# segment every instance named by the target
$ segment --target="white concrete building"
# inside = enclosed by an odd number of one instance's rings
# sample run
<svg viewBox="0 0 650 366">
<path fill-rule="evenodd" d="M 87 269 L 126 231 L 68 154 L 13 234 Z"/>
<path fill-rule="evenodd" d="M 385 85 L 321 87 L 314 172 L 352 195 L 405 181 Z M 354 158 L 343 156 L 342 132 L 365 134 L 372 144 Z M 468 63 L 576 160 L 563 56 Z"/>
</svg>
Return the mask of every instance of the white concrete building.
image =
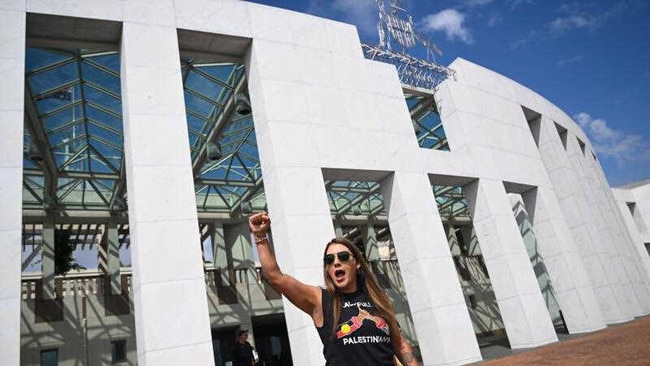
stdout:
<svg viewBox="0 0 650 366">
<path fill-rule="evenodd" d="M 404 332 L 418 348 L 424 365 L 457 365 L 482 360 L 479 346 L 486 337 L 505 335 L 511 348 L 535 347 L 557 341 L 557 332 L 584 333 L 650 313 L 650 184 L 611 190 L 586 135 L 569 116 L 538 94 L 501 75 L 461 58 L 451 64 L 457 79 L 444 82 L 436 93 L 402 85 L 393 66 L 365 59 L 354 26 L 242 1 L 228 0 L 59 0 L 13 0 L 0 2 L 0 89 L 5 97 L 0 102 L 0 249 L 0 348 L 3 365 L 137 364 L 142 365 L 223 365 L 228 359 L 236 328 L 250 328 L 265 365 L 323 365 L 321 344 L 311 320 L 266 285 L 257 267 L 245 221 L 248 210 L 268 210 L 272 218 L 274 248 L 283 270 L 308 283 L 322 284 L 321 252 L 330 238 L 344 233 L 361 245 L 381 282 L 394 300 Z M 87 269 L 57 276 L 66 246 Z"/>
</svg>

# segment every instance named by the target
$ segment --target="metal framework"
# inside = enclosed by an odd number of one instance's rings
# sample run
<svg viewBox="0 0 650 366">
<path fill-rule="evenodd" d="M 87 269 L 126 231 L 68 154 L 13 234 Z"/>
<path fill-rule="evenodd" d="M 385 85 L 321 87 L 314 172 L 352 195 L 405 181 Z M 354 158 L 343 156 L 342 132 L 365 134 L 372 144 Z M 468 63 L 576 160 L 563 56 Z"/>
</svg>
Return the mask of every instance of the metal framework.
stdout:
<svg viewBox="0 0 650 366">
<path fill-rule="evenodd" d="M 434 59 L 435 54 L 441 55 L 442 53 L 434 43 L 425 36 L 415 31 L 412 17 L 400 6 L 399 0 L 389 0 L 389 10 L 386 9 L 385 0 L 376 0 L 379 12 L 379 20 L 377 26 L 379 37 L 379 45 L 362 44 L 366 58 L 392 64 L 396 67 L 402 84 L 433 90 L 448 77 L 454 77 L 455 73 L 452 69 L 437 64 Z M 426 59 L 422 59 L 409 54 L 407 50 L 419 45 L 426 51 Z M 396 46 L 400 50 L 393 50 Z"/>
<path fill-rule="evenodd" d="M 25 149 L 24 162 L 24 205 L 26 209 L 41 208 L 52 210 L 78 209 L 119 211 L 125 209 L 122 185 L 117 183 L 123 175 L 123 141 L 119 68 L 119 56 L 117 51 L 108 51 L 38 48 L 28 47 L 26 57 Z"/>
<path fill-rule="evenodd" d="M 435 101 L 433 94 L 426 95 L 412 94 L 405 94 L 406 102 L 409 108 L 414 130 L 420 147 L 429 149 L 449 151 L 449 147 L 446 135 L 443 126 Z"/>
<path fill-rule="evenodd" d="M 127 194 L 124 165 L 123 129 L 119 64 L 119 53 L 115 50 L 95 50 L 55 48 L 56 47 L 28 47 L 26 58 L 26 84 L 23 199 L 24 209 L 36 212 L 53 212 L 90 211 L 119 213 L 127 210 Z M 265 202 L 252 115 L 238 116 L 234 111 L 234 96 L 247 89 L 242 65 L 230 63 L 214 63 L 193 59 L 181 59 L 181 65 L 191 154 L 198 210 L 236 214 L 244 201 L 252 203 L 253 209 L 264 209 Z M 207 159 L 207 142 L 214 142 L 220 147 L 221 155 L 217 160 Z"/>
<path fill-rule="evenodd" d="M 195 183 L 197 206 L 200 211 L 219 212 L 235 214 L 240 211 L 243 202 L 250 202 L 254 210 L 264 209 L 266 204 L 263 189 L 261 169 L 252 115 L 238 115 L 235 111 L 235 98 L 238 94 L 246 92 L 246 83 L 243 65 L 230 63 L 215 63 L 194 59 L 182 59 L 182 66 L 186 109 Z M 207 156 L 207 146 L 210 142 L 218 146 L 221 156 L 211 161 Z"/>
<path fill-rule="evenodd" d="M 449 186 L 433 185 L 432 187 L 440 215 L 444 219 L 449 220 L 461 218 L 469 218 L 469 211 L 467 201 L 462 191 L 462 186 Z"/>
<path fill-rule="evenodd" d="M 119 53 L 115 50 L 89 50 L 28 47 L 26 61 L 26 95 L 23 199 L 26 210 L 70 213 L 76 211 L 116 214 L 127 210 L 127 192 L 125 179 Z M 240 115 L 235 110 L 236 96 L 247 92 L 244 65 L 181 57 L 181 64 L 190 150 L 194 175 L 197 208 L 199 212 L 239 217 L 243 207 L 256 211 L 267 208 L 252 114 Z M 332 214 L 342 216 L 382 216 L 386 214 L 377 182 L 338 182 L 330 181 L 326 186 Z M 449 150 L 433 95 L 430 91 L 410 91 L 407 87 L 405 94 L 418 142 L 422 148 Z M 207 158 L 209 144 L 218 146 L 219 156 Z"/>
<path fill-rule="evenodd" d="M 325 184 L 328 195 L 331 214 L 340 218 L 359 217 L 370 217 L 375 218 L 379 216 L 386 216 L 386 211 L 384 206 L 383 197 L 379 191 L 381 185 L 376 182 L 344 181 L 327 181 Z M 432 187 L 436 200 L 440 216 L 445 220 L 449 220 L 461 218 L 469 218 L 469 212 L 466 199 L 460 186 L 447 186 L 433 185 Z"/>
</svg>

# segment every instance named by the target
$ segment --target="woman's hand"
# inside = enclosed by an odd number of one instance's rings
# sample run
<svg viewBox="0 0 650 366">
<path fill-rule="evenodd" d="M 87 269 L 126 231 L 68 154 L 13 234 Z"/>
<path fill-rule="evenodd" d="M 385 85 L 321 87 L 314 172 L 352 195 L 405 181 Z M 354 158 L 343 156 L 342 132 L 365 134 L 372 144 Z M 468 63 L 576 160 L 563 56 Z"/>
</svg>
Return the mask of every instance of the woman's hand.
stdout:
<svg viewBox="0 0 650 366">
<path fill-rule="evenodd" d="M 249 228 L 252 233 L 257 237 L 261 237 L 265 236 L 269 229 L 271 224 L 270 218 L 266 212 L 259 212 L 249 217 Z"/>
</svg>

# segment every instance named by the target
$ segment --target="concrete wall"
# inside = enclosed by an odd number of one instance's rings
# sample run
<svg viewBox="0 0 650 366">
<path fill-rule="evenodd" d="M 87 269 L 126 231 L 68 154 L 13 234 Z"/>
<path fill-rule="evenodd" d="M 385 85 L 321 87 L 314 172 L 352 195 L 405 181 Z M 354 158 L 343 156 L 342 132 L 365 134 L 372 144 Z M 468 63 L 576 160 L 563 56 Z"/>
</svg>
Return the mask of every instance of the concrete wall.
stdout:
<svg viewBox="0 0 650 366">
<path fill-rule="evenodd" d="M 0 198 L 2 205 L 0 212 L 0 250 L 3 254 L 0 261 L 0 351 L 3 356 L 3 362 L 16 366 L 20 360 L 19 344 L 20 340 L 20 311 L 21 305 L 20 284 L 22 219 L 22 207 L 20 190 L 22 185 L 22 159 L 24 103 L 25 33 L 26 22 L 24 1 L 11 1 L 0 4 L 0 20 L 3 25 L 0 31 L 0 43 L 2 47 L 0 54 L 0 76 L 4 82 L 0 84 L 0 89 L 7 97 L 0 100 L 0 133 L 3 137 L 3 141 L 0 145 Z"/>
<path fill-rule="evenodd" d="M 628 230 L 623 232 L 628 241 L 628 262 L 630 266 L 636 269 L 633 273 L 636 275 L 639 303 L 641 310 L 644 314 L 648 314 L 650 310 L 650 231 L 647 229 L 650 228 L 650 183 L 645 182 L 629 187 L 612 188 L 616 205 L 621 219 Z"/>
<path fill-rule="evenodd" d="M 415 330 L 425 365 L 464 364 L 482 359 L 430 183 L 457 180 L 467 192 L 476 232 L 512 347 L 533 347 L 558 340 L 506 194 L 519 192 L 524 198 L 546 267 L 571 332 L 587 332 L 640 315 L 648 306 L 640 269 L 648 266 L 637 259 L 638 245 L 613 210 L 614 200 L 599 165 L 591 159 L 592 146 L 584 133 L 564 112 L 534 92 L 498 74 L 460 58 L 452 63 L 458 78 L 444 82 L 436 95 L 451 152 L 419 149 L 395 68 L 363 58 L 357 33 L 353 26 L 242 1 L 229 0 L 99 1 L 4 1 L 0 8 L 4 20 L 2 54 L 12 66 L 2 70 L 7 95 L 19 95 L 3 101 L 1 129 L 8 136 L 1 155 L 3 209 L 0 218 L 3 254 L 0 290 L 2 305 L 0 340 L 7 365 L 18 365 L 19 278 L 20 206 L 22 127 L 23 76 L 25 12 L 122 21 L 122 91 L 133 266 L 133 291 L 138 365 L 211 364 L 210 317 L 200 250 L 180 74 L 177 28 L 253 39 L 246 53 L 247 76 L 269 211 L 274 221 L 273 232 L 277 256 L 283 270 L 306 282 L 321 285 L 321 245 L 334 236 L 323 180 L 327 179 L 380 181 Z M 322 347 L 309 317 L 284 300 L 287 327 L 295 365 L 323 365 Z M 553 123 L 566 129 L 569 143 L 564 148 Z M 638 206 L 646 218 L 647 195 L 641 191 Z M 155 128 L 157 139 L 148 138 Z"/>
</svg>

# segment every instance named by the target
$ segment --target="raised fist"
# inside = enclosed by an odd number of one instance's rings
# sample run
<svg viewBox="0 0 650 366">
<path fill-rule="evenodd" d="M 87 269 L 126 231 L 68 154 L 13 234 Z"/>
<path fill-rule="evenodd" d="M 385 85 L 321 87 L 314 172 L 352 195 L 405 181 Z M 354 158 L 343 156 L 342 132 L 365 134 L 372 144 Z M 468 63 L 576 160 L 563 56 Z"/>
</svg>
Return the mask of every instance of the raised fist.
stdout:
<svg viewBox="0 0 650 366">
<path fill-rule="evenodd" d="M 259 212 L 249 217 L 249 228 L 252 233 L 256 236 L 264 236 L 270 228 L 271 223 L 270 218 L 266 212 Z"/>
</svg>

